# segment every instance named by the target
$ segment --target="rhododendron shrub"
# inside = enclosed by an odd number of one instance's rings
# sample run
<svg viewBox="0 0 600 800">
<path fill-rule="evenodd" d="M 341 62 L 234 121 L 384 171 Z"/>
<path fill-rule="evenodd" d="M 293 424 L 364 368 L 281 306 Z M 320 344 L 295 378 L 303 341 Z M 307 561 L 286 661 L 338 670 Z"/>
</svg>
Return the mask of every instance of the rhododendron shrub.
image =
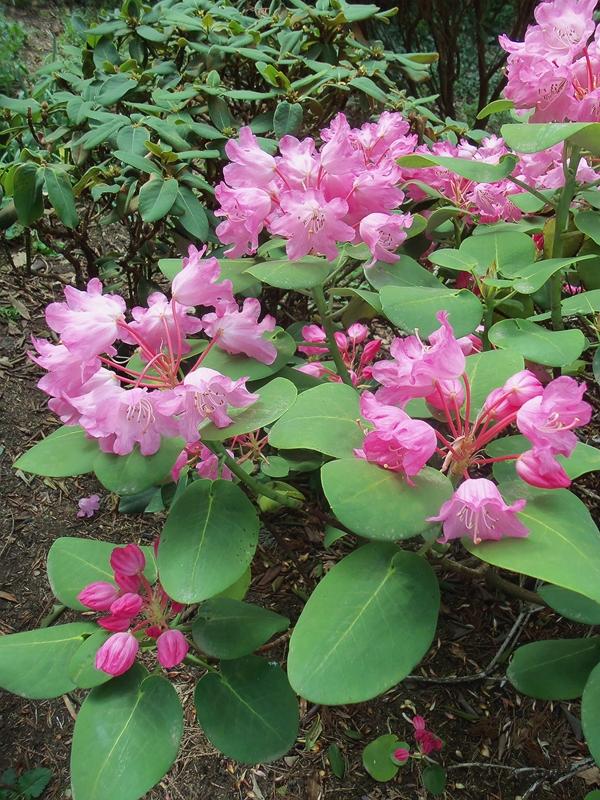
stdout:
<svg viewBox="0 0 600 800">
<path fill-rule="evenodd" d="M 298 698 L 325 705 L 365 702 L 397 685 L 417 669 L 436 635 L 442 570 L 451 570 L 519 598 L 592 623 L 600 618 L 600 532 L 570 483 L 600 467 L 600 453 L 585 440 L 592 415 L 589 388 L 598 339 L 598 144 L 596 123 L 512 122 L 498 136 L 420 137 L 400 114 L 386 113 L 355 128 L 339 113 L 317 139 L 283 136 L 276 152 L 266 151 L 248 127 L 225 145 L 229 161 L 216 188 L 219 244 L 192 243 L 185 257 L 160 262 L 165 281 L 143 304 L 129 308 L 119 290 L 92 279 L 83 290 L 68 286 L 45 313 L 50 336 L 33 338 L 30 357 L 40 368 L 39 388 L 63 425 L 22 455 L 14 466 L 27 473 L 64 478 L 93 472 L 104 490 L 117 495 L 122 513 L 162 513 L 160 541 L 108 542 L 64 536 L 53 543 L 48 559 L 48 579 L 59 604 L 79 614 L 71 622 L 0 638 L 0 684 L 25 697 L 49 697 L 89 688 L 75 724 L 72 771 L 75 796 L 138 798 L 159 781 L 176 756 L 184 713 L 171 681 L 183 670 L 194 671 L 196 718 L 210 741 L 227 756 L 247 764 L 276 759 L 293 747 L 298 731 Z M 261 523 L 270 516 L 322 529 L 345 537 L 344 547 L 327 553 L 328 568 L 294 621 L 246 600 Z M 597 646 L 562 640 L 533 643 L 517 651 L 507 675 L 516 687 L 538 698 L 584 696 L 584 726 L 593 755 L 599 759 Z M 556 3 L 540 4 L 528 45 L 547 49 L 547 64 L 561 70 L 593 55 L 589 3 L 572 2 L 562 29 Z M 409 745 L 388 734 L 370 753 L 392 778 L 405 763 L 423 764 L 422 783 L 441 780 L 442 741 L 415 715 Z M 567 683 L 557 665 L 566 652 L 580 681 Z M 124 775 L 117 765 L 142 748 L 147 754 Z M 82 517 L 100 507 L 94 496 L 81 499 Z M 322 547 L 306 544 L 317 567 Z M 278 637 L 286 630 L 285 671 Z"/>
</svg>

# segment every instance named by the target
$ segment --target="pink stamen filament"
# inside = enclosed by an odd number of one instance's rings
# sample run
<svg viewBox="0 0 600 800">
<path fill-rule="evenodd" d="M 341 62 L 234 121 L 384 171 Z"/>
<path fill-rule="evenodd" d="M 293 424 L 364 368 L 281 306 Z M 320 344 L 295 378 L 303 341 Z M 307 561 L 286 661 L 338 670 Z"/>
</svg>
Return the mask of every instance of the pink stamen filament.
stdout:
<svg viewBox="0 0 600 800">
<path fill-rule="evenodd" d="M 447 405 L 446 399 L 440 387 L 439 383 L 435 380 L 434 384 L 442 402 L 443 410 L 452 433 L 456 438 L 459 434 L 453 420 Z"/>
<path fill-rule="evenodd" d="M 476 459 L 471 462 L 474 465 L 480 466 L 482 465 L 507 461 L 514 460 L 519 458 L 520 454 L 510 454 L 505 456 L 490 458 Z"/>
<path fill-rule="evenodd" d="M 215 345 L 220 335 L 220 331 L 219 330 L 213 338 L 208 344 L 192 367 L 190 371 L 191 372 L 198 368 L 204 359 Z"/>
</svg>

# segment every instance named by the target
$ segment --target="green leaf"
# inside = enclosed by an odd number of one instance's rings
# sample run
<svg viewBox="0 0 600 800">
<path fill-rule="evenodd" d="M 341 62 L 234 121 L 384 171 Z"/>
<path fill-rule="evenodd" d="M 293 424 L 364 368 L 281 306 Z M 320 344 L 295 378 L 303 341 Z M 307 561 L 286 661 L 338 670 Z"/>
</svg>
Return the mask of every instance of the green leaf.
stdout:
<svg viewBox="0 0 600 800">
<path fill-rule="evenodd" d="M 489 331 L 489 341 L 498 348 L 509 349 L 520 354 L 528 360 L 547 366 L 568 366 L 580 356 L 585 347 L 586 341 L 582 332 L 578 329 L 555 331 L 549 330 L 541 326 L 523 319 L 505 319 L 494 324 Z"/>
<path fill-rule="evenodd" d="M 189 234 L 199 241 L 206 241 L 209 231 L 209 224 L 205 209 L 191 189 L 185 186 L 179 186 L 177 201 L 184 207 L 184 213 L 178 217 L 178 221 Z"/>
<path fill-rule="evenodd" d="M 79 592 L 88 584 L 99 581 L 114 583 L 114 577 L 109 561 L 113 549 L 119 545 L 110 542 L 74 537 L 60 537 L 54 541 L 48 554 L 47 565 L 48 578 L 52 592 L 59 601 L 70 608 L 81 610 L 88 610 L 76 599 Z M 141 547 L 146 557 L 146 566 L 144 573 L 151 584 L 156 580 L 156 566 L 152 547 Z"/>
<path fill-rule="evenodd" d="M 279 666 L 255 656 L 222 663 L 220 673 L 212 672 L 202 677 L 196 688 L 195 698 L 198 720 L 206 735 L 213 745 L 227 756 L 240 762 L 249 764 L 273 761 L 286 753 L 294 743 L 298 732 L 299 722 L 298 703 L 285 674 Z"/>
<path fill-rule="evenodd" d="M 222 597 L 240 601 L 243 600 L 250 586 L 252 575 L 250 565 L 238 580 L 221 592 L 214 596 L 217 597 Z"/>
<path fill-rule="evenodd" d="M 40 796 L 52 778 L 52 770 L 44 768 L 34 768 L 23 773 L 17 781 L 17 790 L 26 798 L 36 798 Z"/>
<path fill-rule="evenodd" d="M 578 442 L 572 454 L 568 457 L 557 454 L 556 458 L 563 467 L 569 477 L 573 480 L 589 472 L 600 470 L 600 449 Z M 486 446 L 487 453 L 492 457 L 497 457 L 512 454 L 519 454 L 531 449 L 531 444 L 525 436 L 515 435 L 495 439 Z M 494 476 L 500 483 L 517 479 L 514 462 L 499 462 L 493 465 Z"/>
<path fill-rule="evenodd" d="M 360 426 L 359 395 L 353 388 L 344 384 L 328 383 L 301 392 L 294 404 L 274 425 L 269 434 L 269 442 L 272 447 L 283 449 L 309 449 L 336 457 L 352 455 L 355 447 L 361 447 L 364 435 Z"/>
<path fill-rule="evenodd" d="M 44 208 L 42 190 L 44 170 L 30 161 L 19 165 L 14 172 L 13 181 L 13 197 L 18 220 L 26 228 L 43 215 Z"/>
<path fill-rule="evenodd" d="M 443 767 L 437 764 L 430 764 L 421 772 L 421 779 L 426 790 L 435 796 L 443 794 L 446 786 L 446 773 Z"/>
<path fill-rule="evenodd" d="M 251 562 L 257 545 L 259 524 L 255 508 L 241 489 L 235 484 L 222 480 L 213 481 L 199 480 L 189 485 L 172 507 L 161 535 L 158 558 L 161 581 L 169 596 L 182 603 L 201 602 L 225 590 L 241 577 Z"/>
<path fill-rule="evenodd" d="M 276 359 L 269 365 L 241 354 L 233 355 L 226 352 L 218 347 L 213 347 L 203 361 L 202 366 L 216 370 L 234 380 L 241 378 L 246 378 L 251 381 L 258 380 L 278 372 L 285 366 L 294 354 L 296 347 L 295 339 L 280 328 L 276 328 L 273 332 L 269 332 L 264 336 L 265 340 L 270 341 L 274 344 L 278 352 Z"/>
<path fill-rule="evenodd" d="M 163 776 L 176 758 L 183 729 L 183 713 L 178 696 L 170 681 L 158 675 L 149 675 L 143 666 L 136 664 L 124 675 L 92 690 L 82 705 L 76 719 L 71 752 L 71 772 L 73 795 L 86 800 L 107 800 L 117 797 L 121 800 L 136 800 L 146 794 Z"/>
<path fill-rule="evenodd" d="M 233 421 L 225 428 L 217 428 L 212 422 L 205 427 L 201 427 L 201 436 L 203 441 L 223 441 L 232 437 L 257 430 L 279 419 L 293 404 L 297 396 L 297 390 L 291 381 L 280 377 L 274 379 L 260 388 L 257 392 L 259 399 L 249 407 L 236 413 L 236 409 L 231 409 L 229 413 Z"/>
<path fill-rule="evenodd" d="M 437 470 L 426 467 L 414 479 L 414 486 L 410 486 L 399 474 L 355 457 L 328 462 L 321 470 L 321 480 L 324 492 L 333 512 L 340 522 L 358 535 L 374 540 L 393 541 L 410 538 L 426 532 L 438 523 L 428 523 L 425 518 L 437 514 L 441 506 L 452 494 L 452 486 L 448 478 Z"/>
<path fill-rule="evenodd" d="M 474 420 L 478 412 L 482 409 L 487 397 L 492 390 L 503 385 L 507 379 L 524 368 L 524 361 L 520 355 L 509 350 L 492 350 L 471 355 L 466 358 L 466 373 L 470 384 L 471 396 L 471 419 Z"/>
<path fill-rule="evenodd" d="M 363 766 L 373 779 L 380 782 L 386 782 L 391 780 L 395 777 L 399 770 L 399 765 L 392 760 L 392 756 L 395 750 L 400 746 L 400 742 L 395 734 L 387 734 L 378 737 L 367 745 L 363 750 L 362 759 Z"/>
<path fill-rule="evenodd" d="M 580 623 L 591 625 L 600 625 L 600 604 L 578 593 L 556 586 L 546 584 L 538 589 L 538 594 L 552 609 L 564 618 Z"/>
<path fill-rule="evenodd" d="M 178 194 L 179 185 L 176 179 L 170 178 L 165 180 L 157 178 L 148 181 L 141 187 L 139 195 L 139 208 L 142 219 L 147 222 L 154 222 L 163 218 L 171 209 Z"/>
<path fill-rule="evenodd" d="M 92 93 L 92 97 L 86 99 L 92 99 L 98 104 L 105 107 L 111 106 L 124 97 L 127 92 L 137 86 L 138 82 L 129 77 L 124 73 L 120 73 L 108 77 L 102 82 L 95 92 Z"/>
<path fill-rule="evenodd" d="M 335 744 L 330 744 L 327 750 L 327 756 L 332 773 L 341 780 L 343 779 L 346 772 L 346 761 L 339 747 Z"/>
<path fill-rule="evenodd" d="M 227 104 L 222 98 L 215 96 L 210 96 L 208 99 L 208 110 L 211 121 L 219 131 L 235 127 L 235 122 Z"/>
<path fill-rule="evenodd" d="M 111 635 L 109 631 L 99 628 L 81 644 L 71 659 L 68 668 L 69 675 L 74 685 L 80 688 L 92 688 L 111 680 L 111 675 L 95 668 L 95 657 L 98 650 Z"/>
<path fill-rule="evenodd" d="M 441 288 L 384 286 L 381 291 L 381 299 L 384 312 L 390 321 L 405 331 L 411 332 L 418 330 L 421 336 L 427 337 L 441 325 L 436 316 L 441 311 L 447 311 L 456 336 L 461 337 L 470 333 L 477 327 L 483 314 L 483 308 L 478 298 L 469 290 L 452 290 L 442 286 Z"/>
<path fill-rule="evenodd" d="M 487 226 L 478 226 L 478 235 L 469 237 L 460 245 L 459 252 L 463 258 L 477 262 L 477 271 L 479 275 L 493 275 L 497 272 L 506 277 L 511 277 L 535 261 L 536 249 L 531 237 L 511 226 L 506 229 L 498 229 L 493 225 L 486 231 Z"/>
<path fill-rule="evenodd" d="M 522 481 L 501 485 L 502 494 L 508 502 L 521 496 L 528 498 L 526 507 L 518 516 L 529 530 L 529 536 L 523 539 L 507 538 L 497 542 L 484 542 L 476 546 L 467 539 L 463 539 L 464 546 L 477 557 L 495 566 L 534 577 L 574 591 L 600 603 L 600 534 L 584 504 L 573 494 L 565 489 L 544 492 L 529 489 Z"/>
<path fill-rule="evenodd" d="M 94 462 L 99 452 L 97 441 L 89 438 L 80 426 L 62 426 L 36 444 L 14 462 L 14 467 L 33 474 L 51 477 L 69 477 L 87 473 L 93 470 Z"/>
<path fill-rule="evenodd" d="M 518 162 L 518 157 L 509 154 L 502 156 L 497 164 L 491 164 L 486 162 L 445 156 L 423 155 L 405 155 L 396 160 L 399 165 L 406 168 L 417 168 L 442 167 L 469 180 L 479 183 L 496 182 L 506 177 L 512 173 Z"/>
<path fill-rule="evenodd" d="M 286 101 L 281 101 L 276 108 L 273 117 L 274 132 L 277 139 L 281 139 L 284 135 L 297 133 L 302 124 L 303 118 L 303 111 L 302 106 L 298 103 L 290 103 Z"/>
<path fill-rule="evenodd" d="M 227 598 L 221 597 L 208 600 L 202 604 L 193 623 L 192 634 L 197 645 L 207 655 L 223 659 L 236 659 L 251 653 L 267 641 L 276 633 L 286 630 L 290 624 L 287 618 L 265 608 Z"/>
<path fill-rule="evenodd" d="M 386 105 L 389 99 L 388 95 L 372 80 L 368 77 L 364 76 L 359 76 L 349 81 L 349 85 L 358 90 L 371 97 L 380 103 Z"/>
<path fill-rule="evenodd" d="M 520 268 L 511 276 L 513 280 L 513 289 L 522 294 L 531 294 L 537 291 L 557 272 L 566 268 L 575 263 L 594 258 L 592 255 L 584 255 L 567 258 L 561 258 L 547 259 L 533 263 L 525 267 Z"/>
<path fill-rule="evenodd" d="M 600 764 L 600 665 L 598 665 L 592 670 L 583 692 L 581 708 L 581 719 L 584 733 L 590 752 L 597 764 Z"/>
<path fill-rule="evenodd" d="M 90 622 L 77 622 L 0 636 L 0 686 L 7 691 L 32 699 L 53 698 L 73 690 L 75 685 L 69 676 L 69 662 L 86 637 L 97 631 L 97 625 Z"/>
<path fill-rule="evenodd" d="M 163 175 L 161 169 L 153 162 L 139 153 L 121 150 L 117 150 L 112 154 L 119 160 L 128 165 L 133 167 L 141 172 L 153 174 L 159 176 Z"/>
<path fill-rule="evenodd" d="M 68 175 L 62 171 L 46 168 L 44 171 L 44 182 L 49 201 L 55 210 L 60 220 L 67 227 L 73 229 L 77 227 L 79 223 L 79 219 L 75 204 L 73 190 Z"/>
<path fill-rule="evenodd" d="M 305 606 L 291 636 L 288 663 L 290 683 L 297 693 L 311 702 L 329 705 L 363 702 L 384 692 L 404 679 L 425 654 L 434 636 L 439 606 L 439 591 L 437 579 L 428 563 L 416 554 L 401 550 L 389 543 L 370 543 L 360 548 L 339 562 L 320 582 Z"/>
<path fill-rule="evenodd" d="M 120 495 L 132 495 L 143 491 L 151 486 L 158 485 L 171 476 L 170 472 L 179 454 L 184 446 L 184 441 L 179 438 L 163 438 L 160 448 L 153 456 L 143 456 L 137 444 L 130 454 L 121 456 L 103 452 L 98 453 L 93 466 L 96 476 L 102 485 L 110 491 Z"/>
<path fill-rule="evenodd" d="M 507 146 L 515 151 L 523 153 L 533 153 L 542 151 L 566 140 L 578 142 L 580 141 L 586 145 L 593 140 L 594 134 L 597 138 L 600 125 L 582 122 L 584 123 L 528 123 L 506 124 L 501 127 L 501 135 L 504 139 Z"/>
<path fill-rule="evenodd" d="M 591 638 L 546 640 L 533 642 L 520 647 L 515 651 L 507 671 L 507 677 L 517 690 L 531 697 L 546 700 L 565 700 L 574 699 L 581 696 L 590 673 L 600 660 L 600 636 Z"/>
<path fill-rule="evenodd" d="M 365 268 L 365 277 L 374 289 L 380 289 L 386 286 L 417 286 L 430 287 L 438 289 L 444 285 L 428 270 L 417 263 L 414 259 L 402 254 L 397 262 L 391 264 L 384 262 L 378 261 L 371 267 Z"/>
<path fill-rule="evenodd" d="M 127 117 L 114 115 L 114 118 L 92 128 L 81 137 L 71 142 L 70 147 L 73 148 L 80 146 L 87 150 L 91 150 L 109 140 L 127 123 Z"/>
<path fill-rule="evenodd" d="M 139 155 L 143 157 L 147 152 L 145 142 L 150 139 L 150 133 L 146 127 L 135 125 L 132 125 L 121 128 L 117 135 L 116 142 L 118 150 Z"/>
<path fill-rule="evenodd" d="M 250 267 L 247 271 L 250 275 L 268 285 L 283 289 L 309 289 L 321 284 L 325 281 L 333 263 L 315 256 L 305 256 L 301 261 L 294 261 L 284 260 L 263 262 Z"/>
<path fill-rule="evenodd" d="M 483 119 L 495 113 L 501 113 L 514 108 L 514 103 L 512 100 L 504 99 L 499 99 L 489 103 L 477 114 L 476 119 Z"/>
</svg>

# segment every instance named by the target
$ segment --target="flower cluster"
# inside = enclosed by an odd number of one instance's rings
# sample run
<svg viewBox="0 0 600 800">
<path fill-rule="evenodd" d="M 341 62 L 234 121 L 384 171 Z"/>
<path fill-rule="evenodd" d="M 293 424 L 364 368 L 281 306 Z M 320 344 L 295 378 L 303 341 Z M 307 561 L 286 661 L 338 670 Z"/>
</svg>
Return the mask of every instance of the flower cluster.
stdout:
<svg viewBox="0 0 600 800">
<path fill-rule="evenodd" d="M 338 242 L 367 243 L 374 258 L 392 262 L 397 258 L 393 252 L 405 239 L 412 220 L 411 215 L 395 213 L 404 199 L 404 193 L 398 186 L 401 172 L 394 159 L 415 149 L 417 136 L 409 134 L 409 125 L 400 114 L 384 112 L 377 123 L 366 123 L 359 129 L 351 129 L 343 113 L 338 114 L 327 129 L 321 131 L 322 145 L 318 150 L 312 137 L 301 141 L 288 134 L 279 141 L 279 156 L 273 156 L 263 151 L 250 128 L 241 128 L 239 140 L 227 142 L 226 151 L 231 163 L 224 168 L 224 181 L 216 187 L 216 196 L 221 206 L 216 214 L 225 218 L 216 229 L 219 239 L 232 246 L 226 253 L 232 257 L 255 252 L 258 246 L 258 237 L 263 229 L 287 239 L 287 255 L 294 260 L 312 252 L 336 259 Z"/>
<path fill-rule="evenodd" d="M 171 620 L 183 610 L 184 606 L 170 599 L 158 580 L 153 587 L 144 575 L 146 560 L 143 551 L 136 544 L 129 544 L 123 547 L 115 547 L 111 554 L 110 563 L 114 576 L 114 583 L 96 582 L 88 585 L 78 594 L 78 600 L 87 607 L 98 612 L 108 612 L 97 620 L 99 625 L 113 633 L 96 653 L 95 667 L 113 676 L 121 675 L 133 665 L 140 646 L 139 639 L 145 637 L 156 641 L 157 659 L 162 666 L 168 669 L 180 664 L 187 654 L 189 645 L 183 633 L 179 629 L 168 627 Z"/>
<path fill-rule="evenodd" d="M 471 477 L 469 470 L 499 461 L 516 460 L 517 473 L 526 482 L 536 487 L 557 488 L 568 486 L 571 481 L 555 455 L 570 456 L 578 442 L 573 429 L 586 424 L 591 416 L 591 406 L 582 399 L 586 386 L 566 376 L 553 380 L 545 387 L 531 371 L 523 370 L 510 377 L 503 386 L 490 392 L 478 414 L 472 421 L 470 384 L 465 369 L 465 355 L 477 348 L 472 338 L 456 339 L 446 311 L 437 315 L 442 326 L 432 333 L 427 345 L 416 335 L 395 339 L 389 348 L 392 358 L 377 362 L 372 366 L 372 375 L 381 385 L 374 394 L 367 391 L 361 395 L 361 415 L 374 425 L 365 435 L 363 446 L 355 451 L 356 456 L 403 475 L 409 485 L 436 452 L 442 460 L 442 470 L 457 479 L 464 479 L 451 498 L 430 521 L 443 523 L 442 543 L 467 535 L 476 543 L 508 536 L 527 536 L 527 530 L 516 515 L 525 505 L 524 499 L 508 505 L 491 479 Z M 488 444 L 515 423 L 532 444 L 532 449 L 522 454 L 515 453 L 495 458 L 484 458 L 481 454 Z M 424 398 L 434 413 L 448 424 L 448 436 L 425 421 L 412 418 L 403 410 L 413 398 Z"/>
<path fill-rule="evenodd" d="M 593 38 L 597 31 L 593 16 L 597 0 L 551 0 L 539 4 L 534 11 L 536 24 L 528 27 L 523 42 L 513 42 L 504 35 L 499 36 L 500 45 L 509 53 L 505 96 L 513 101 L 518 110 L 533 109 L 532 120 L 537 122 L 562 121 L 600 122 L 600 40 Z"/>
<path fill-rule="evenodd" d="M 85 292 L 69 286 L 65 288 L 65 302 L 50 303 L 46 311 L 46 324 L 61 337 L 58 345 L 34 337 L 32 360 L 48 372 L 37 385 L 52 398 L 48 404 L 66 425 L 78 424 L 92 437 L 98 440 L 102 450 L 120 455 L 128 454 L 137 443 L 143 455 L 151 455 L 159 449 L 162 436 L 182 436 L 188 444 L 199 441 L 198 425 L 209 419 L 218 427 L 225 427 L 231 422 L 228 407 L 245 408 L 258 398 L 245 388 L 246 379 L 233 380 L 201 363 L 214 346 L 232 354 L 243 354 L 268 364 L 275 360 L 278 351 L 266 335 L 275 328 L 275 319 L 267 314 L 259 323 L 260 303 L 256 298 L 246 298 L 241 308 L 233 297 L 231 281 L 220 279 L 220 267 L 216 258 L 202 259 L 204 251 L 191 246 L 182 268 L 173 281 L 171 299 L 158 292 L 151 294 L 146 307 L 135 307 L 127 321 L 123 297 L 115 294 L 103 294 L 100 280 L 91 279 Z M 201 352 L 194 364 L 184 372 L 182 362 L 194 343 Z M 193 313 L 195 305 L 214 309 L 198 317 Z M 187 336 L 204 331 L 209 340 L 190 340 Z M 136 348 L 133 359 L 129 345 Z"/>
<path fill-rule="evenodd" d="M 413 729 L 415 742 L 417 746 L 417 753 L 411 754 L 408 745 L 396 748 L 392 754 L 392 760 L 396 763 L 402 765 L 406 763 L 412 755 L 423 756 L 429 756 L 434 753 L 441 751 L 443 747 L 443 743 L 440 738 L 427 728 L 426 720 L 421 715 L 415 715 L 411 722 Z"/>
<path fill-rule="evenodd" d="M 354 385 L 359 385 L 371 379 L 372 375 L 371 365 L 377 356 L 381 347 L 381 340 L 376 337 L 367 341 L 369 330 L 364 324 L 354 323 L 345 331 L 336 331 L 334 335 L 335 341 Z M 299 345 L 297 349 L 309 357 L 326 355 L 330 352 L 327 344 L 325 331 L 319 326 L 314 323 L 303 327 L 301 332 L 303 339 L 303 344 Z M 341 382 L 340 376 L 319 359 L 310 361 L 296 369 L 317 378 L 325 377 L 334 382 Z"/>
</svg>

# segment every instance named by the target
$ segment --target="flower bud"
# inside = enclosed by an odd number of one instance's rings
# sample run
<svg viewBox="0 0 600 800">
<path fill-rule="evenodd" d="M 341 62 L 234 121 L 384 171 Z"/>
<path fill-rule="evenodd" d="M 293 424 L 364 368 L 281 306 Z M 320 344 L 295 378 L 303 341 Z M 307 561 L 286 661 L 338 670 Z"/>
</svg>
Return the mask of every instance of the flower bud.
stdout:
<svg viewBox="0 0 600 800">
<path fill-rule="evenodd" d="M 520 478 L 527 483 L 538 488 L 547 489 L 568 488 L 571 482 L 570 478 L 562 466 L 555 458 L 550 449 L 535 448 L 522 454 L 516 461 L 516 471 Z"/>
<path fill-rule="evenodd" d="M 113 550 L 110 557 L 110 564 L 114 572 L 118 572 L 126 576 L 133 576 L 142 573 L 146 562 L 144 554 L 138 545 L 132 543 L 122 547 L 118 547 Z"/>
<path fill-rule="evenodd" d="M 130 618 L 126 616 L 119 616 L 111 614 L 98 620 L 98 624 L 105 629 L 114 632 L 123 632 L 128 630 L 130 626 Z"/>
<path fill-rule="evenodd" d="M 133 665 L 139 648 L 139 644 L 136 638 L 130 632 L 120 632 L 113 635 L 100 647 L 96 654 L 95 661 L 96 668 L 113 676 L 118 676 L 124 673 Z"/>
<path fill-rule="evenodd" d="M 130 618 L 137 616 L 141 609 L 144 601 L 139 594 L 128 592 L 123 595 L 119 598 L 111 605 L 110 610 L 113 615 Z"/>
<path fill-rule="evenodd" d="M 95 611 L 108 611 L 119 595 L 118 589 L 113 584 L 106 582 L 95 582 L 86 586 L 77 596 L 80 603 Z"/>
<path fill-rule="evenodd" d="M 119 572 L 115 572 L 115 581 L 123 592 L 137 592 L 141 582 L 138 575 L 128 576 L 130 575 L 125 575 Z"/>
<path fill-rule="evenodd" d="M 157 658 L 161 665 L 167 669 L 174 667 L 184 659 L 189 649 L 189 645 L 181 631 L 174 629 L 170 629 L 161 634 L 157 640 Z"/>
</svg>

